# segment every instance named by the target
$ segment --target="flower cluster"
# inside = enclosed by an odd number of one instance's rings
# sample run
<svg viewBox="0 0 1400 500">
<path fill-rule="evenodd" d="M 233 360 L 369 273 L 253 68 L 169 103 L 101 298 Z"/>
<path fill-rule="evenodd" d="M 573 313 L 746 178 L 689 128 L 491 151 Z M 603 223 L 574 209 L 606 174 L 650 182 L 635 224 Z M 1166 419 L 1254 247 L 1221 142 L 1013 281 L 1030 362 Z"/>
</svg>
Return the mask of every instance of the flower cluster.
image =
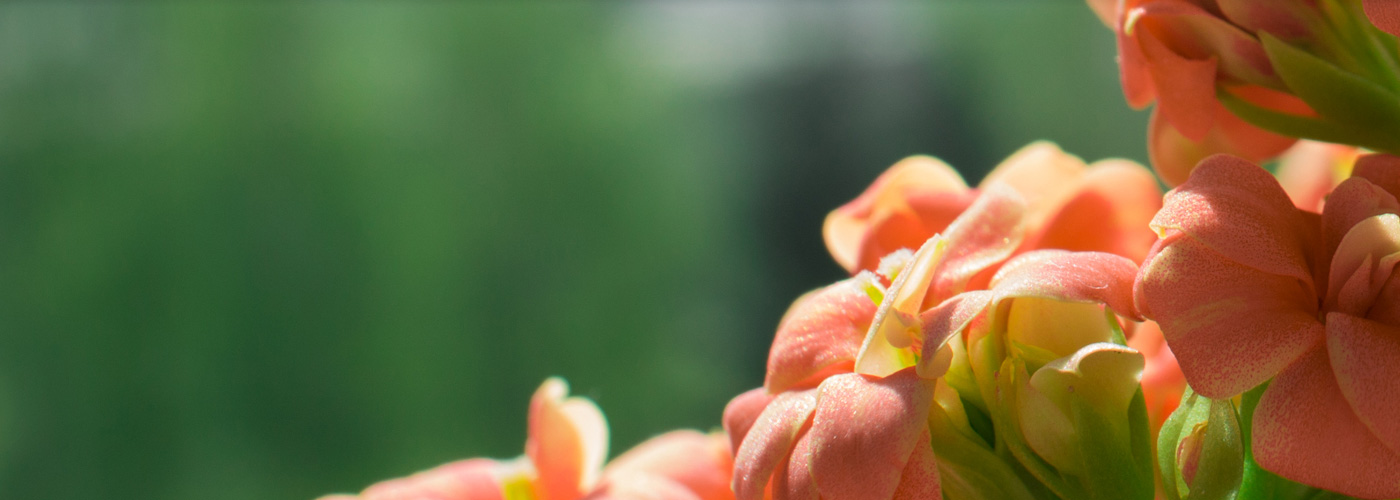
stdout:
<svg viewBox="0 0 1400 500">
<path fill-rule="evenodd" d="M 1088 0 L 1117 38 L 1124 95 L 1135 108 L 1154 103 L 1148 141 L 1153 170 L 1122 159 L 1086 163 L 1047 142 L 1033 143 L 1009 157 L 973 188 L 954 169 L 932 157 L 914 156 L 896 163 L 853 200 L 829 213 L 821 230 L 832 258 L 850 277 L 798 297 L 781 320 L 771 343 L 763 386 L 736 396 L 719 416 L 724 433 L 677 431 L 654 438 L 606 464 L 607 429 L 600 411 L 587 399 L 569 398 L 562 380 L 547 380 L 531 401 L 525 456 L 510 461 L 470 459 L 372 486 L 350 500 L 802 499 L 1281 499 L 1400 498 L 1400 156 L 1400 4 L 1390 0 Z M 1279 156 L 1272 171 L 1259 165 Z"/>
</svg>

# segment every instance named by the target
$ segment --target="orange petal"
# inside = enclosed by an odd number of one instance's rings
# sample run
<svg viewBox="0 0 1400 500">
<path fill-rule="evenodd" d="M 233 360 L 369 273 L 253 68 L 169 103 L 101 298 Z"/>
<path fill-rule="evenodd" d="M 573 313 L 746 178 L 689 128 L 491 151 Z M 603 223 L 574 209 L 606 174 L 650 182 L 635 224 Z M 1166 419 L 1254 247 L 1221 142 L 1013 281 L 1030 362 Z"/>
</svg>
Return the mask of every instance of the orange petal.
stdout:
<svg viewBox="0 0 1400 500">
<path fill-rule="evenodd" d="M 1176 53 L 1153 34 L 1141 31 L 1136 37 L 1147 62 L 1147 66 L 1157 92 L 1158 105 L 1156 110 L 1176 130 L 1190 140 L 1196 142 L 1204 141 L 1213 124 L 1213 110 L 1216 105 L 1215 86 L 1217 64 L 1215 59 L 1193 60 Z"/>
<path fill-rule="evenodd" d="M 1032 248 L 1050 248 L 1079 251 L 1100 251 L 1122 255 L 1140 263 L 1157 237 L 1147 226 L 1162 205 L 1162 197 L 1156 181 L 1148 170 L 1133 162 L 1122 160 L 1105 160 L 1091 165 L 1076 191 L 1049 219 L 1039 234 L 1026 243 Z"/>
<path fill-rule="evenodd" d="M 1088 5 L 1104 24 L 1104 25 L 1113 30 L 1117 24 L 1118 12 L 1117 14 L 1118 0 L 1087 0 Z"/>
<path fill-rule="evenodd" d="M 1324 348 L 1312 350 L 1276 378 L 1268 388 L 1257 406 L 1253 420 L 1252 448 L 1255 458 L 1261 466 L 1287 479 L 1353 496 L 1378 499 L 1400 497 L 1400 457 L 1378 440 L 1356 415 L 1338 385 Z"/>
<path fill-rule="evenodd" d="M 1242 265 L 1215 252 L 1193 239 L 1177 234 L 1162 242 L 1163 247 L 1143 268 L 1139 283 L 1139 299 L 1154 320 L 1158 322 L 1191 387 L 1201 394 L 1214 399 L 1231 397 L 1268 380 L 1322 340 L 1324 328 L 1315 316 L 1316 302 L 1311 290 L 1293 278 L 1265 273 Z"/>
<path fill-rule="evenodd" d="M 1147 60 L 1138 42 L 1130 35 L 1123 33 L 1120 28 L 1116 35 L 1116 44 L 1118 51 L 1120 85 L 1123 91 L 1126 102 L 1134 109 L 1140 110 L 1151 104 L 1156 98 L 1157 94 L 1148 65 Z"/>
<path fill-rule="evenodd" d="M 1005 184 L 1015 190 L 1024 201 L 1025 224 L 1028 231 L 1035 231 L 1074 193 L 1086 171 L 1086 166 L 1080 158 L 1066 153 L 1053 143 L 1046 141 L 1036 141 L 1022 148 L 1008 157 L 984 177 L 978 186 L 984 190 L 996 184 Z"/>
<path fill-rule="evenodd" d="M 1219 79 L 1283 88 L 1259 40 L 1218 15 L 1188 2 L 1174 1 L 1153 1 L 1133 10 L 1131 29 L 1142 42 L 1151 43 L 1148 39 L 1158 41 L 1175 57 L 1193 61 L 1218 61 Z M 1181 84 L 1180 75 L 1158 75 L 1158 88 L 1162 93 L 1163 77 L 1173 79 L 1174 84 Z M 1145 45 L 1144 49 L 1153 63 L 1163 62 L 1154 59 L 1153 49 Z M 1189 86 L 1204 83 L 1202 75 L 1194 75 Z M 1173 65 L 1160 68 L 1169 71 L 1178 70 Z M 1211 71 L 1211 84 L 1216 78 L 1215 71 Z"/>
<path fill-rule="evenodd" d="M 1353 171 L 1353 177 L 1361 177 L 1384 189 L 1393 196 L 1400 199 L 1400 157 L 1383 154 L 1371 154 L 1357 158 Z"/>
<path fill-rule="evenodd" d="M 735 466 L 732 486 L 738 500 L 762 500 L 776 469 L 789 455 L 798 438 L 798 434 L 811 419 L 817 400 L 817 388 L 799 392 L 789 392 L 778 395 L 767 407 L 747 434 L 735 457 Z"/>
<path fill-rule="evenodd" d="M 1334 313 L 1327 315 L 1327 349 L 1337 383 L 1356 414 L 1371 432 L 1393 452 L 1400 454 L 1400 421 L 1395 418 L 1400 412 L 1400 365 L 1395 361 L 1400 359 L 1400 326 L 1387 325 L 1345 314 Z M 1400 468 L 1400 461 L 1394 464 Z"/>
<path fill-rule="evenodd" d="M 781 392 L 799 384 L 815 386 L 823 376 L 832 374 L 835 367 L 841 372 L 850 372 L 876 311 L 877 306 L 855 280 L 846 280 L 808 294 L 798 299 L 782 318 L 770 350 L 765 386 L 771 394 Z"/>
<path fill-rule="evenodd" d="M 1279 135 L 1257 128 L 1234 115 L 1217 102 L 1212 104 L 1210 109 L 1214 110 L 1214 125 L 1204 139 L 1197 141 L 1188 138 L 1169 124 L 1159 109 L 1154 109 L 1149 125 L 1148 153 L 1154 169 L 1166 184 L 1173 186 L 1183 183 L 1199 162 L 1214 154 L 1225 153 L 1239 156 L 1251 162 L 1264 161 L 1284 151 L 1295 142 L 1296 138 Z M 1273 92 L 1262 88 L 1254 93 Z"/>
<path fill-rule="evenodd" d="M 927 435 L 927 420 L 933 395 L 934 381 L 920 378 L 911 367 L 883 379 L 854 374 L 834 376 L 823 382 L 811 430 L 812 439 L 811 472 L 823 498 L 887 500 L 892 497 L 900 485 L 903 472 L 916 448 L 931 446 L 923 437 Z"/>
<path fill-rule="evenodd" d="M 383 482 L 367 488 L 359 497 L 363 500 L 398 500 L 402 499 L 425 500 L 504 500 L 502 486 L 494 474 L 499 464 L 493 460 L 476 458 L 449 463 L 408 477 Z"/>
<path fill-rule="evenodd" d="M 1280 38 L 1293 39 L 1307 37 L 1313 34 L 1316 25 L 1322 18 L 1319 11 L 1305 0 L 1216 0 L 1217 5 L 1230 21 L 1251 32 L 1265 31 Z"/>
<path fill-rule="evenodd" d="M 874 270 L 881 257 L 901 248 L 913 249 L 953 220 L 972 201 L 967 185 L 956 171 L 937 159 L 925 156 L 914 156 L 898 162 L 879 177 L 858 197 L 830 213 L 823 224 L 823 236 L 831 254 L 838 263 L 852 273 L 862 269 Z"/>
<path fill-rule="evenodd" d="M 1311 285 L 1312 275 L 1306 255 L 1308 234 L 1292 202 L 1273 177 L 1265 170 L 1244 160 L 1224 155 L 1207 158 L 1192 174 L 1189 181 L 1166 195 L 1163 208 L 1152 221 L 1152 226 L 1160 235 L 1175 230 L 1181 231 L 1227 258 L 1265 272 L 1294 278 Z"/>
<path fill-rule="evenodd" d="M 1341 179 L 1340 172 L 1356 160 L 1356 147 L 1306 140 L 1302 140 L 1289 149 L 1282 157 L 1276 174 L 1280 184 L 1298 208 L 1314 212 L 1321 212 L 1324 199 L 1337 185 Z"/>
<path fill-rule="evenodd" d="M 722 420 L 725 431 L 729 437 L 731 454 L 736 454 L 741 444 L 759 416 L 774 398 L 764 388 L 760 387 L 745 392 L 735 397 L 729 402 L 724 410 Z"/>
<path fill-rule="evenodd" d="M 1400 266 L 1397 267 L 1381 290 L 1367 315 L 1368 319 L 1391 325 L 1400 325 Z"/>
<path fill-rule="evenodd" d="M 886 376 L 913 364 L 913 354 L 907 348 L 911 346 L 921 332 L 917 323 L 927 291 L 936 275 L 935 270 L 950 246 L 945 238 L 936 235 L 928 240 L 906 263 L 886 292 L 857 355 L 854 369 L 856 373 L 880 376 Z"/>
<path fill-rule="evenodd" d="M 526 452 L 538 474 L 537 490 L 543 500 L 575 500 L 594 487 L 607 453 L 608 432 L 606 422 L 600 410 L 589 400 L 582 398 L 566 398 L 568 386 L 561 378 L 550 378 L 536 391 L 531 401 Z"/>
<path fill-rule="evenodd" d="M 604 481 L 612 485 L 638 481 L 637 477 L 660 477 L 675 483 L 694 495 L 697 500 L 719 500 L 732 497 L 730 490 L 733 462 L 726 436 L 719 434 L 705 434 L 690 430 L 677 430 L 649 439 L 613 460 L 604 471 Z"/>
<path fill-rule="evenodd" d="M 1364 11 L 1374 25 L 1378 28 L 1392 35 L 1400 36 L 1400 3 L 1393 0 L 1364 0 L 1363 5 Z"/>
</svg>

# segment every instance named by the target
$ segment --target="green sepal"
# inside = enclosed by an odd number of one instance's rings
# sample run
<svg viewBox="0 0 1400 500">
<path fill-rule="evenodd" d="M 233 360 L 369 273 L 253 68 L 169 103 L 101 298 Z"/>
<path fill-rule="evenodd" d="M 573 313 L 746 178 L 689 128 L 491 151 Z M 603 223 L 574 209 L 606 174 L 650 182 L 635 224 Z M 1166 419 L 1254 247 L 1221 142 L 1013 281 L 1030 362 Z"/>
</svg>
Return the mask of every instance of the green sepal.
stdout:
<svg viewBox="0 0 1400 500">
<path fill-rule="evenodd" d="M 1139 499 L 1150 500 L 1154 494 L 1154 484 L 1150 466 L 1150 455 L 1140 450 L 1134 450 L 1131 426 L 1125 420 L 1127 414 L 1105 415 L 1079 397 L 1070 398 L 1071 416 L 1078 434 L 1079 456 L 1083 463 L 1084 476 L 1079 478 L 1090 499 Z M 1147 432 L 1144 425 L 1140 432 Z"/>
<path fill-rule="evenodd" d="M 936 407 L 930 414 L 929 423 L 932 438 L 931 443 L 938 460 L 942 490 L 946 500 L 975 500 L 984 499 L 1031 500 L 1036 498 L 1013 470 L 978 437 L 970 437 L 959 431 L 946 414 Z"/>
<path fill-rule="evenodd" d="M 1169 417 L 1160 434 L 1158 446 L 1158 464 L 1168 498 L 1174 500 L 1231 500 L 1236 498 L 1241 487 L 1245 466 L 1245 449 L 1242 431 L 1233 402 L 1229 400 L 1213 400 L 1195 393 L 1188 386 L 1176 411 Z M 1189 484 L 1185 481 L 1178 455 L 1183 440 L 1191 438 L 1194 432 L 1200 448 L 1193 479 Z"/>
</svg>

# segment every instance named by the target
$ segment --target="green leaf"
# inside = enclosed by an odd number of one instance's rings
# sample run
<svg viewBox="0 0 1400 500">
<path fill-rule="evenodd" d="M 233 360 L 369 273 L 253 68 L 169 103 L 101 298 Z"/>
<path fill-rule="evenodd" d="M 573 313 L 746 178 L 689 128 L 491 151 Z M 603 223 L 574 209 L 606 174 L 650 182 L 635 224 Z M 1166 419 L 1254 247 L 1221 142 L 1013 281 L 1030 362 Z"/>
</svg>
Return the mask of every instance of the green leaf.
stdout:
<svg viewBox="0 0 1400 500">
<path fill-rule="evenodd" d="M 1274 68 L 1291 90 L 1330 122 L 1345 124 L 1348 130 L 1371 130 L 1391 136 L 1400 135 L 1400 98 L 1382 86 L 1339 68 L 1325 60 L 1292 46 L 1265 32 L 1259 32 L 1260 40 Z"/>
<path fill-rule="evenodd" d="M 937 408 L 931 413 L 929 421 L 932 438 L 931 442 L 939 465 L 942 487 L 946 500 L 974 500 L 992 498 L 1012 500 L 1030 500 L 1035 498 L 1012 469 L 984 444 L 959 432 L 946 414 Z"/>
</svg>

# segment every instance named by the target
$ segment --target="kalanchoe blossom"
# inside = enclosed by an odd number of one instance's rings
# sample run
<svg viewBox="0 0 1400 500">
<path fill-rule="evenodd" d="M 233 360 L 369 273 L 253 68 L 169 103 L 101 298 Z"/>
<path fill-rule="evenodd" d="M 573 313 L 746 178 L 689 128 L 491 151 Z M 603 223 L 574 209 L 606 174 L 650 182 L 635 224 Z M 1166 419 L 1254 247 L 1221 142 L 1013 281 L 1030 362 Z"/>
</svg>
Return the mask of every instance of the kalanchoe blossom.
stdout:
<svg viewBox="0 0 1400 500">
<path fill-rule="evenodd" d="M 1400 3 L 1393 0 L 1364 0 L 1363 5 L 1364 11 L 1374 25 L 1380 29 L 1392 35 L 1400 36 Z"/>
<path fill-rule="evenodd" d="M 731 500 L 729 487 L 732 458 L 725 436 L 685 430 L 675 431 L 650 439 L 613 460 L 606 468 L 602 466 L 607 453 L 607 427 L 603 415 L 589 399 L 567 396 L 567 386 L 561 379 L 550 378 L 534 393 L 530 406 L 526 455 L 513 460 L 469 459 L 447 464 L 403 478 L 388 480 L 371 486 L 359 495 L 331 495 L 321 500 Z"/>
<path fill-rule="evenodd" d="M 1217 156 L 1204 161 L 1184 184 L 1167 195 L 1165 206 L 1151 226 L 1162 236 L 1139 274 L 1137 299 L 1143 314 L 1158 321 L 1193 389 L 1213 399 L 1228 398 L 1271 380 L 1253 415 L 1252 451 L 1256 460 L 1263 467 L 1291 480 L 1363 498 L 1391 498 L 1400 496 L 1400 372 L 1400 220 L 1400 158 L 1376 155 L 1358 159 L 1353 176 L 1333 190 L 1320 215 L 1298 210 L 1272 176 L 1240 158 Z"/>
<path fill-rule="evenodd" d="M 1357 147 L 1303 140 L 1281 156 L 1276 172 L 1279 183 L 1298 208 L 1313 212 L 1321 212 L 1327 194 L 1331 193 L 1341 182 L 1350 177 L 1353 166 L 1360 154 Z"/>
<path fill-rule="evenodd" d="M 1257 163 L 1277 155 L 1300 137 L 1361 146 L 1397 153 L 1400 144 L 1400 62 L 1395 39 L 1368 23 L 1366 13 L 1381 26 L 1394 28 L 1396 6 L 1392 0 L 1368 2 L 1364 14 L 1359 2 L 1280 0 L 1088 0 L 1091 7 L 1115 33 L 1118 41 L 1121 83 L 1128 103 L 1138 109 L 1156 101 L 1149 127 L 1149 153 L 1154 168 L 1168 185 L 1181 184 L 1199 161 L 1214 153 L 1229 153 Z"/>
<path fill-rule="evenodd" d="M 1282 152 L 1296 139 L 1264 130 L 1230 113 L 1216 98 L 1222 88 L 1263 108 L 1286 114 L 1307 115 L 1312 113 L 1306 104 L 1287 93 L 1287 87 L 1276 73 L 1259 39 L 1244 26 L 1259 25 L 1251 14 L 1264 6 L 1244 0 L 1206 1 L 1170 0 L 1090 0 L 1090 6 L 1115 33 L 1119 50 L 1120 80 L 1129 105 L 1140 109 L 1154 102 L 1158 103 L 1150 118 L 1148 147 L 1154 169 L 1168 185 L 1181 184 L 1198 161 L 1211 154 L 1225 152 L 1261 162 Z M 1286 15 L 1299 0 L 1277 1 L 1268 26 L 1284 26 L 1293 31 L 1307 30 L 1307 26 Z M 1249 22 L 1233 23 L 1228 14 Z"/>
<path fill-rule="evenodd" d="M 884 173 L 857 198 L 830 213 L 823 227 L 826 244 L 835 260 L 854 275 L 861 270 L 875 271 L 881 258 L 901 248 L 916 249 L 931 236 L 941 233 L 991 185 L 999 182 L 1011 187 L 1027 202 L 1022 241 L 1016 251 L 1051 248 L 1116 253 L 1140 262 L 1155 239 L 1145 225 L 1160 207 L 1159 189 L 1151 174 L 1135 163 L 1122 160 L 1104 160 L 1088 165 L 1050 143 L 1036 142 L 1016 152 L 991 171 L 976 189 L 969 188 L 956 171 L 936 159 L 920 156 L 902 160 Z M 984 285 L 990 273 L 972 286 Z"/>
</svg>

